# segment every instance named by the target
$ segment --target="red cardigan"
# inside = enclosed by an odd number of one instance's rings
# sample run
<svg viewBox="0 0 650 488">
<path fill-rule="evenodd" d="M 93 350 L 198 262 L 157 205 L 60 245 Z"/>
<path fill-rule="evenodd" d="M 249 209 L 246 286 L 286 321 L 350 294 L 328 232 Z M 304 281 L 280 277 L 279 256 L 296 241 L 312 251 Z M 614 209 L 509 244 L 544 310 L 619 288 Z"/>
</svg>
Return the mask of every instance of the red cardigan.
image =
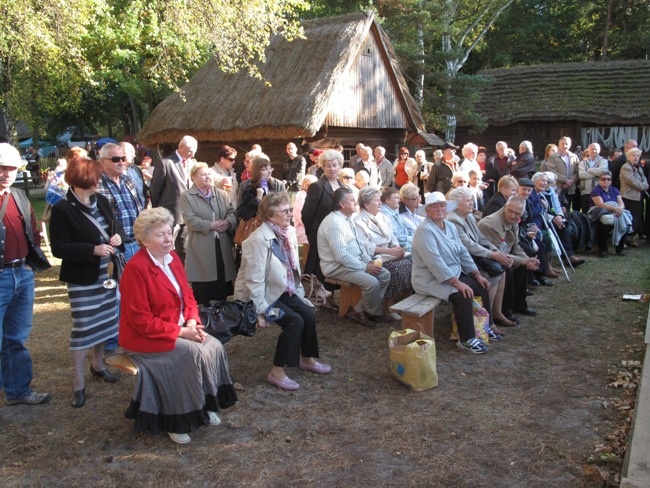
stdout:
<svg viewBox="0 0 650 488">
<path fill-rule="evenodd" d="M 155 264 L 144 247 L 134 255 L 125 268 L 120 284 L 121 300 L 119 338 L 120 346 L 130 351 L 146 353 L 172 351 L 180 331 L 179 322 L 181 301 L 174 287 L 161 269 Z M 188 283 L 183 265 L 177 254 L 172 251 L 173 258 L 170 267 L 180 286 L 184 301 L 184 320 L 193 319 L 200 323 L 197 304 Z"/>
</svg>

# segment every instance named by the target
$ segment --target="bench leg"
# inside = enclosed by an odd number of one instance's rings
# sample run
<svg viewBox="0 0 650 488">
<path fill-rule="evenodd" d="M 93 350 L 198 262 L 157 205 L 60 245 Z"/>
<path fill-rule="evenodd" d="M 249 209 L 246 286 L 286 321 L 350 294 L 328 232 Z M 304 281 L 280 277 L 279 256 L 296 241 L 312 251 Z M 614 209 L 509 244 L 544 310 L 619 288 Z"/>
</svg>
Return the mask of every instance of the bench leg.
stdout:
<svg viewBox="0 0 650 488">
<path fill-rule="evenodd" d="M 338 314 L 339 318 L 345 317 L 345 316 L 350 308 L 355 306 L 361 298 L 361 291 L 359 287 L 355 286 L 348 287 L 340 287 L 340 297 L 339 310 Z"/>
<path fill-rule="evenodd" d="M 405 329 L 409 328 L 414 330 L 419 331 L 433 338 L 434 322 L 434 311 L 432 310 L 426 314 L 421 317 L 414 316 L 403 313 L 402 318 L 402 328 Z"/>
</svg>

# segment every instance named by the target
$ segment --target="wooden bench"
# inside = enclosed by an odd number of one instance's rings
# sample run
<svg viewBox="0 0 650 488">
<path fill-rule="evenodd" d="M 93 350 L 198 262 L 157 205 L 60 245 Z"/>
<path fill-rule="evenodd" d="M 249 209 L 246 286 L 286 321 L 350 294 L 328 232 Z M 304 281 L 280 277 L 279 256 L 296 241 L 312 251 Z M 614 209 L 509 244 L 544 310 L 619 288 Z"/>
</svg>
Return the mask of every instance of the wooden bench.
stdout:
<svg viewBox="0 0 650 488">
<path fill-rule="evenodd" d="M 126 354 L 122 353 L 116 353 L 105 358 L 105 362 L 106 364 L 119 370 L 134 376 L 138 374 L 138 368 Z"/>
<path fill-rule="evenodd" d="M 390 311 L 402 314 L 402 329 L 410 328 L 419 331 L 433 338 L 435 308 L 441 303 L 440 299 L 434 297 L 421 295 L 416 293 L 397 303 L 391 306 Z"/>
<path fill-rule="evenodd" d="M 338 316 L 343 317 L 347 314 L 348 310 L 356 305 L 362 296 L 361 289 L 357 286 L 351 283 L 332 278 L 326 278 L 324 282 L 340 286 L 339 309 Z"/>
</svg>

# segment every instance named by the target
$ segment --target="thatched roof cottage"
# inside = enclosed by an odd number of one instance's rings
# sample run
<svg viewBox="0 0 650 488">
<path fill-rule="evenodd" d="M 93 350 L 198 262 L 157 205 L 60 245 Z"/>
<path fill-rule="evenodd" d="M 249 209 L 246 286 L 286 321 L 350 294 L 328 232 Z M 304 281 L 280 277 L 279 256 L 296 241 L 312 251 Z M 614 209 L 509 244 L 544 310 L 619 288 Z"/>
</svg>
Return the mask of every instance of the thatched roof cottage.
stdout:
<svg viewBox="0 0 650 488">
<path fill-rule="evenodd" d="M 604 148 L 621 147 L 625 140 L 632 137 L 640 143 L 645 139 L 642 150 L 650 152 L 650 61 L 644 60 L 623 61 L 568 63 L 488 70 L 482 71 L 478 74 L 493 78 L 493 84 L 484 88 L 477 108 L 480 113 L 487 117 L 489 127 L 481 134 L 470 134 L 468 128 L 458 128 L 456 141 L 460 143 L 471 141 L 487 147 L 489 153 L 494 152 L 494 144 L 499 140 L 504 140 L 512 147 L 517 148 L 522 139 L 533 142 L 536 155 L 541 159 L 546 143 L 556 143 L 563 134 L 572 137 L 575 145 L 581 145 L 584 149 L 590 142 L 599 142 Z"/>
<path fill-rule="evenodd" d="M 266 54 L 267 61 L 258 68 L 270 85 L 243 72 L 228 74 L 221 71 L 213 59 L 206 63 L 179 92 L 170 96 L 156 107 L 138 135 L 139 140 L 147 146 L 166 145 L 173 147 L 184 134 L 194 135 L 199 142 L 198 159 L 212 161 L 214 151 L 222 144 L 228 144 L 243 152 L 258 142 L 276 164 L 287 158 L 284 148 L 289 141 L 294 141 L 300 147 L 329 147 L 337 143 L 352 149 L 359 141 L 371 146 L 384 145 L 391 154 L 395 146 L 409 140 L 425 130 L 421 114 L 398 67 L 395 54 L 388 37 L 370 12 L 359 12 L 354 14 L 303 22 L 304 38 L 289 43 L 277 36 L 272 39 Z"/>
</svg>

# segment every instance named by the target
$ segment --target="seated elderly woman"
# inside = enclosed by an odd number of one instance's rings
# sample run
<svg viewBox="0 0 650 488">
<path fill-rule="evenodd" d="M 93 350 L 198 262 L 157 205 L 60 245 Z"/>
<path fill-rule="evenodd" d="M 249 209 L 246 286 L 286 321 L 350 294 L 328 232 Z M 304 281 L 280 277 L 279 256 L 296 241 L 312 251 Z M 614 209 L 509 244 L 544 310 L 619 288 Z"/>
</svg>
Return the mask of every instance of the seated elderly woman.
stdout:
<svg viewBox="0 0 650 488">
<path fill-rule="evenodd" d="M 460 240 L 456 226 L 444 220 L 448 211 L 456 209 L 456 202 L 447 202 L 442 192 L 433 192 L 427 195 L 424 206 L 418 208 L 418 212 L 427 218 L 417 229 L 413 239 L 413 260 L 412 281 L 413 289 L 419 294 L 433 296 L 445 301 L 451 302 L 458 324 L 459 340 L 456 347 L 473 354 L 485 354 L 488 349 L 485 343 L 475 336 L 473 308 L 473 297 L 480 296 L 492 322 L 492 313 L 489 295 L 490 282 L 482 276 L 466 248 Z"/>
<path fill-rule="evenodd" d="M 220 409 L 232 406 L 238 399 L 230 375 L 225 350 L 219 341 L 205 333 L 198 314 L 198 307 L 188 283 L 183 264 L 173 249 L 174 242 L 173 235 L 174 218 L 166 209 L 159 207 L 142 211 L 134 223 L 135 238 L 142 247 L 126 265 L 120 284 L 121 296 L 120 343 L 138 369 L 132 401 L 125 415 L 134 420 L 136 431 L 150 430 L 154 434 L 160 431 L 167 432 L 174 443 L 185 444 L 191 441 L 189 433 L 204 425 L 219 425 L 221 421 L 217 413 Z"/>
<path fill-rule="evenodd" d="M 623 256 L 624 245 L 627 234 L 632 231 L 631 225 L 632 216 L 625 208 L 624 202 L 618 189 L 611 185 L 612 179 L 612 174 L 609 170 L 605 170 L 591 192 L 591 198 L 594 205 L 588 212 L 590 220 L 596 224 L 596 238 L 600 257 L 606 257 L 608 253 L 607 241 L 609 233 L 613 231 L 612 240 L 617 255 Z"/>
<path fill-rule="evenodd" d="M 416 212 L 416 210 L 421 204 L 421 199 L 418 186 L 417 188 L 414 184 L 407 184 L 400 188 L 399 194 L 401 202 L 399 215 L 400 219 L 406 227 L 408 235 L 411 236 L 410 242 L 411 241 L 417 227 L 425 219 Z"/>
<path fill-rule="evenodd" d="M 316 361 L 319 356 L 314 305 L 304 298 L 304 290 L 302 286 L 295 230 L 290 224 L 291 214 L 289 195 L 285 192 L 268 194 L 261 202 L 258 211 L 263 223 L 243 242 L 241 267 L 236 280 L 235 298 L 244 301 L 253 300 L 258 316 L 258 327 L 265 328 L 273 321 L 283 329 L 278 339 L 272 368 L 266 379 L 270 384 L 284 390 L 297 390 L 300 385 L 285 374 L 285 367 L 298 367 L 320 374 L 330 373 L 330 366 Z"/>
<path fill-rule="evenodd" d="M 513 263 L 513 258 L 495 246 L 479 229 L 473 213 L 473 197 L 470 188 L 456 188 L 450 191 L 450 201 L 456 202 L 456 208 L 447 214 L 446 219 L 455 225 L 460 239 L 476 263 L 482 275 L 490 281 L 490 298 L 495 323 L 509 327 L 514 327 L 516 323 L 508 319 L 502 312 L 502 308 L 505 286 L 505 269 L 511 267 Z M 485 259 L 494 260 L 502 265 L 503 272 L 492 277 L 481 264 Z M 495 335 L 490 339 L 499 340 L 498 334 L 503 333 L 494 326 Z"/>
<path fill-rule="evenodd" d="M 365 187 L 360 190 L 358 200 L 360 210 L 358 215 L 353 218 L 359 242 L 369 255 L 381 259 L 383 265 L 390 273 L 390 282 L 384 297 L 384 309 L 388 310 L 395 296 L 401 293 L 409 293 L 411 289 L 411 272 L 412 264 L 410 260 L 405 258 L 405 249 L 401 247 L 394 233 L 391 222 L 386 215 L 379 211 L 381 204 L 380 198 L 381 194 L 380 190 L 372 187 Z"/>
<path fill-rule="evenodd" d="M 399 217 L 400 197 L 398 190 L 393 187 L 382 187 L 380 199 L 381 205 L 379 210 L 388 220 L 391 224 L 393 235 L 400 246 L 404 247 L 406 251 L 410 251 L 413 232 L 409 232 L 407 227 Z M 413 183 L 406 184 L 414 185 Z"/>
</svg>

